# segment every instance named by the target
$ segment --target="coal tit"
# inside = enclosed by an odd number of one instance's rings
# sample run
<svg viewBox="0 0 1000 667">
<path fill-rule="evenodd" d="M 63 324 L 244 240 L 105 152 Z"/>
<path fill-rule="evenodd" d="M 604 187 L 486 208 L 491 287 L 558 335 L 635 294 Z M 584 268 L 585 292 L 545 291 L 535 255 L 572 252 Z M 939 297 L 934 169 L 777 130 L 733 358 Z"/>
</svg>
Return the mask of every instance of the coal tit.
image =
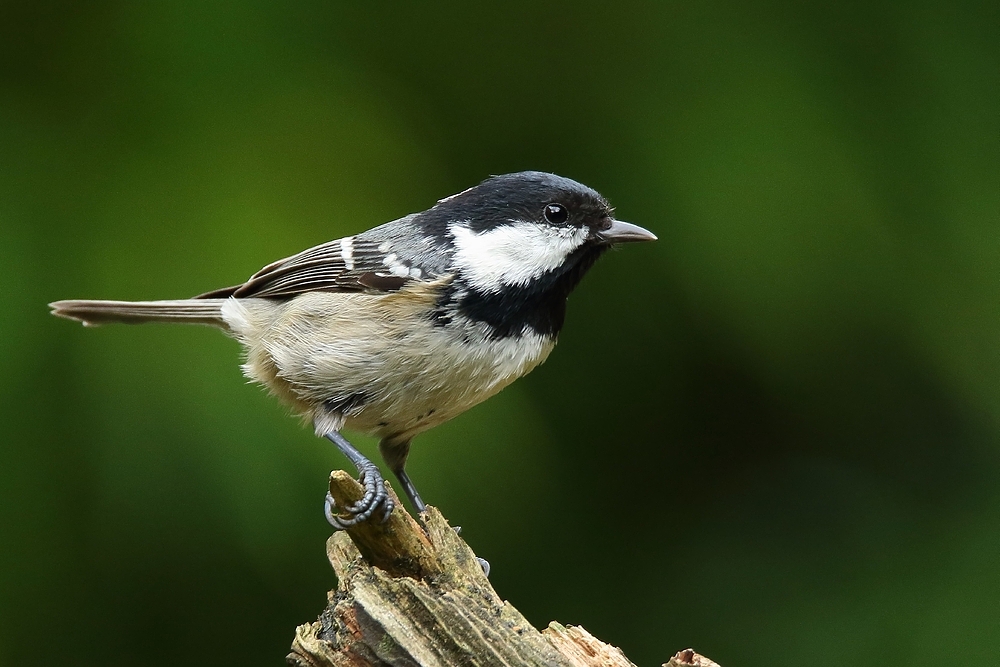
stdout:
<svg viewBox="0 0 1000 667">
<path fill-rule="evenodd" d="M 614 211 L 599 193 L 573 180 L 542 172 L 524 172 L 492 177 L 425 210 L 345 238 L 327 242 L 266 266 L 242 284 L 182 300 L 136 302 L 73 300 L 50 303 L 53 314 L 90 325 L 158 321 L 209 324 L 223 329 L 245 346 L 244 372 L 312 422 L 318 435 L 329 438 L 356 466 L 366 493 L 359 502 L 338 510 L 327 496 L 326 517 L 338 529 L 393 510 L 379 469 L 340 434 L 344 428 L 378 436 L 380 452 L 418 513 L 426 507 L 404 468 L 412 437 L 452 418 L 489 397 L 543 362 L 552 350 L 564 320 L 567 297 L 585 273 L 613 243 L 656 240 L 654 235 L 641 227 L 614 219 Z"/>
</svg>

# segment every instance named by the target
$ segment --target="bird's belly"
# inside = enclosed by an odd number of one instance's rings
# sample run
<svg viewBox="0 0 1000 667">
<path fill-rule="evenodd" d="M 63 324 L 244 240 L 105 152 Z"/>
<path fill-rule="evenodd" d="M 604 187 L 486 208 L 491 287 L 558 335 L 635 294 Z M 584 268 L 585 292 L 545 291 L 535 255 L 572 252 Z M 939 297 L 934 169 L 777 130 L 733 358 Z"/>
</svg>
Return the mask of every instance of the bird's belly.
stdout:
<svg viewBox="0 0 1000 667">
<path fill-rule="evenodd" d="M 383 353 L 381 362 L 387 370 L 384 376 L 371 384 L 379 387 L 377 394 L 354 414 L 347 415 L 346 427 L 388 438 L 406 439 L 420 432 L 447 421 L 493 395 L 544 361 L 555 343 L 550 339 L 529 331 L 519 336 L 492 340 L 485 337 L 470 340 L 467 331 L 438 327 L 420 332 L 411 332 L 409 337 L 416 339 L 394 347 L 388 354 Z"/>
<path fill-rule="evenodd" d="M 307 293 L 289 303 L 282 314 L 254 327 L 255 337 L 238 335 L 248 348 L 247 374 L 269 387 L 315 421 L 330 417 L 349 428 L 384 438 L 403 440 L 454 417 L 491 396 L 544 361 L 554 346 L 554 339 L 528 330 L 517 336 L 490 338 L 484 326 L 458 317 L 443 326 L 425 317 L 433 305 L 434 292 L 425 294 L 402 291 L 383 295 Z"/>
</svg>

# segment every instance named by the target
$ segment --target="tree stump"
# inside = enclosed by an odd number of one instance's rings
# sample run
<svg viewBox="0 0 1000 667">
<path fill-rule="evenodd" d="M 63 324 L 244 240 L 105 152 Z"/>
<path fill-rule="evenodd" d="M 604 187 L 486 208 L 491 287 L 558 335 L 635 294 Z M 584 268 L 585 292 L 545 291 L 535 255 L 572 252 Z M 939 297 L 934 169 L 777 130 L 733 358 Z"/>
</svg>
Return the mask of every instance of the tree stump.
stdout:
<svg viewBox="0 0 1000 667">
<path fill-rule="evenodd" d="M 602 643 L 582 628 L 553 623 L 539 632 L 511 604 L 500 599 L 491 586 L 475 554 L 435 508 L 428 507 L 423 528 L 405 511 L 390 488 L 397 505 L 386 522 L 371 520 L 334 534 L 327 542 L 327 554 L 337 576 L 338 588 L 329 593 L 329 604 L 317 621 L 299 626 L 286 662 L 293 667 L 446 666 L 635 667 L 618 648 Z M 364 489 L 344 471 L 331 473 L 330 490 L 340 508 L 360 499 Z M 714 663 L 689 649 L 676 654 L 664 667 L 719 667 Z"/>
</svg>

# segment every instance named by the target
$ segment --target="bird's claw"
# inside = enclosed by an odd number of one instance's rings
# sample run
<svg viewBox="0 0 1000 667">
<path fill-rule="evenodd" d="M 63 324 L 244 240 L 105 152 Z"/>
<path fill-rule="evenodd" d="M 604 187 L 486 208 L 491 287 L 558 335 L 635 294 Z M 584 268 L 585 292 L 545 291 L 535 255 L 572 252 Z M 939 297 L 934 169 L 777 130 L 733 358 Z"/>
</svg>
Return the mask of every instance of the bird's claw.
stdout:
<svg viewBox="0 0 1000 667">
<path fill-rule="evenodd" d="M 324 513 L 331 526 L 338 530 L 342 530 L 365 521 L 372 517 L 376 512 L 381 511 L 381 523 L 387 521 L 394 508 L 394 503 L 391 496 L 387 492 L 384 480 L 378 468 L 370 462 L 365 462 L 359 466 L 359 481 L 365 488 L 363 498 L 343 509 L 342 513 L 338 513 L 336 502 L 328 491 L 325 500 Z"/>
<path fill-rule="evenodd" d="M 488 579 L 491 569 L 490 563 L 487 560 L 477 556 L 476 558 L 480 565 L 484 574 Z M 453 526 L 454 533 L 460 536 L 462 531 L 462 526 Z"/>
</svg>

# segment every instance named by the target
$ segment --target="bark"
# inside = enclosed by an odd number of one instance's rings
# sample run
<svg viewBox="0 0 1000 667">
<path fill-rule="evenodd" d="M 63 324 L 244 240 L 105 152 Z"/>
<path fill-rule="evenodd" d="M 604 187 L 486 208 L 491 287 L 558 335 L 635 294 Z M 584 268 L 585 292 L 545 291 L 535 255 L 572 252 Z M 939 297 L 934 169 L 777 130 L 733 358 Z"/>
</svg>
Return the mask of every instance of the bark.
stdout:
<svg viewBox="0 0 1000 667">
<path fill-rule="evenodd" d="M 327 542 L 327 555 L 337 575 L 338 587 L 329 593 L 329 604 L 316 622 L 299 626 L 286 662 L 293 667 L 445 666 L 634 667 L 621 650 L 599 641 L 582 628 L 553 623 L 539 632 L 510 604 L 496 595 L 475 555 L 436 509 L 428 507 L 423 527 L 402 509 L 397 497 L 396 508 L 386 522 L 369 521 L 334 534 Z M 363 488 L 345 472 L 335 471 L 331 476 L 330 489 L 339 506 L 345 506 L 361 498 Z M 719 667 L 713 662 L 688 649 L 675 655 L 665 667 Z"/>
</svg>

